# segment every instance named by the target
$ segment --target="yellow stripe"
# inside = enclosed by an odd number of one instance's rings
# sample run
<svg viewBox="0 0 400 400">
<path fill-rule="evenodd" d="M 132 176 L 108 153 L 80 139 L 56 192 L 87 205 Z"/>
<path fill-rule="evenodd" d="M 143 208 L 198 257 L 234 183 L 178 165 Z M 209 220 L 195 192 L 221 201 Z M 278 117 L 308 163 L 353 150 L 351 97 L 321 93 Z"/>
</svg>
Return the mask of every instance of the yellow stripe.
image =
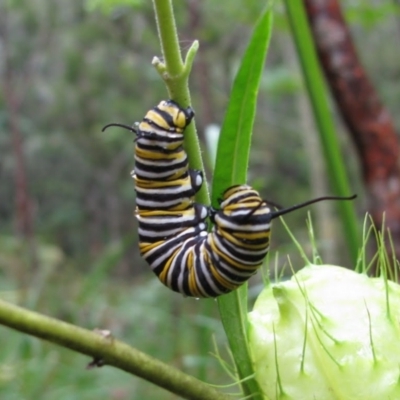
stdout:
<svg viewBox="0 0 400 400">
<path fill-rule="evenodd" d="M 242 241 L 239 240 L 242 239 L 252 240 L 257 239 L 264 239 L 267 245 L 268 245 L 270 236 L 270 230 L 264 232 L 256 233 L 242 233 L 234 232 L 234 234 L 229 233 L 222 229 L 218 229 L 218 233 L 228 241 L 237 245 L 241 245 L 242 246 L 244 245 Z M 261 246 L 261 248 L 266 245 L 261 245 L 259 245 Z"/>
<path fill-rule="evenodd" d="M 151 217 L 156 216 L 154 217 L 161 216 L 165 217 L 172 216 L 170 217 L 190 216 L 195 216 L 194 207 L 189 208 L 191 209 L 177 211 L 155 210 L 136 210 L 136 214 L 142 217 Z"/>
<path fill-rule="evenodd" d="M 263 264 L 261 262 L 259 265 L 253 266 L 248 266 L 242 263 L 240 263 L 235 260 L 231 258 L 217 247 L 213 239 L 211 242 L 212 251 L 216 253 L 230 265 L 242 270 L 249 271 L 254 270 L 258 268 Z"/>
<path fill-rule="evenodd" d="M 180 247 L 178 247 L 174 253 L 169 257 L 163 268 L 161 272 L 158 276 L 161 281 L 165 284 L 167 285 L 167 277 L 169 270 L 170 270 L 173 259 L 178 251 L 180 250 Z"/>
<path fill-rule="evenodd" d="M 253 209 L 259 206 L 260 202 L 261 201 L 257 201 L 257 197 L 256 199 L 249 201 L 239 203 L 231 204 L 225 207 L 223 211 L 223 213 L 227 215 L 231 215 L 233 211 L 239 211 L 237 210 L 247 211 L 250 213 Z M 260 206 L 253 214 L 257 215 L 261 215 L 265 214 L 266 210 L 261 207 Z M 268 211 L 269 213 L 269 208 Z"/>
<path fill-rule="evenodd" d="M 154 249 L 164 243 L 164 241 L 160 241 L 153 243 L 139 242 L 139 248 L 140 252 L 144 257 L 146 253 Z"/>
<path fill-rule="evenodd" d="M 266 230 L 268 231 L 252 232 L 235 232 L 234 235 L 237 238 L 245 239 L 250 240 L 263 239 L 268 240 L 270 236 L 270 230 Z"/>
<path fill-rule="evenodd" d="M 182 132 L 182 131 L 186 126 L 186 117 L 183 111 L 179 109 L 176 105 L 170 104 L 168 104 L 163 101 L 164 102 L 160 102 L 157 108 L 163 111 L 168 113 L 171 116 L 176 130 Z"/>
<path fill-rule="evenodd" d="M 231 282 L 230 282 L 221 276 L 214 264 L 211 264 L 211 273 L 213 278 L 214 279 L 224 287 L 230 291 L 234 290 L 237 286 Z M 207 262 L 210 263 L 211 263 L 209 257 L 208 252 L 207 254 Z"/>
<path fill-rule="evenodd" d="M 196 272 L 194 262 L 194 258 L 193 251 L 189 251 L 189 255 L 188 255 L 186 268 L 188 268 L 189 274 L 188 284 L 189 288 L 190 294 L 195 297 L 204 297 L 204 295 L 200 290 L 197 284 L 196 279 Z"/>
<path fill-rule="evenodd" d="M 143 179 L 137 178 L 135 175 L 134 179 L 136 183 L 140 188 L 147 189 L 152 189 L 164 188 L 173 187 L 186 186 L 190 187 L 191 185 L 191 180 L 190 176 L 181 179 L 177 179 L 172 181 L 151 181 Z"/>
<path fill-rule="evenodd" d="M 164 160 L 162 159 L 169 160 L 173 160 L 185 157 L 181 155 L 182 151 L 182 150 L 176 153 L 161 153 L 150 150 L 145 149 L 141 149 L 137 145 L 135 149 L 136 155 L 139 159 L 140 158 L 151 160 L 155 159 L 158 160 Z M 169 150 L 174 150 L 179 147 L 181 143 L 176 144 L 175 142 L 172 146 L 172 144 L 165 144 L 165 148 Z"/>
<path fill-rule="evenodd" d="M 145 116 L 145 119 L 147 119 L 154 122 L 156 125 L 168 131 L 170 127 L 165 118 L 160 115 L 157 111 L 153 110 L 149 110 Z M 145 121 L 142 123 L 146 123 Z M 139 128 L 140 130 L 140 126 L 139 124 Z"/>
</svg>

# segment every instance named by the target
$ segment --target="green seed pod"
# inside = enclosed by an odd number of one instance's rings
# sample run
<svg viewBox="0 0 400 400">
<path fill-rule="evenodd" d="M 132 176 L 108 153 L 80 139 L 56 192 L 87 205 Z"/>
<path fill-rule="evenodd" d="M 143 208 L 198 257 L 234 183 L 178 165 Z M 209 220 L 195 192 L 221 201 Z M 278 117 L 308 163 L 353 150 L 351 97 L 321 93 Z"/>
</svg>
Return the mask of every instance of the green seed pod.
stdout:
<svg viewBox="0 0 400 400">
<path fill-rule="evenodd" d="M 266 399 L 323 400 L 359 400 L 400 399 L 400 286 L 383 278 L 372 278 L 341 267 L 326 265 L 309 265 L 294 275 L 291 280 L 271 285 L 265 288 L 256 301 L 254 309 L 249 315 L 249 339 L 256 377 Z"/>
</svg>

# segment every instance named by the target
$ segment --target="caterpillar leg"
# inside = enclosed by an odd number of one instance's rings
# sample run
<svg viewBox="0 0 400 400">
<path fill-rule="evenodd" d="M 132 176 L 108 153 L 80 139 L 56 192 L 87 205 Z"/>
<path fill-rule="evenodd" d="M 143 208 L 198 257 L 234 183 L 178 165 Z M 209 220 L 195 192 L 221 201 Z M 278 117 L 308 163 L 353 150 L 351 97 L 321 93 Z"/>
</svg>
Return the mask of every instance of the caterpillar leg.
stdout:
<svg viewBox="0 0 400 400">
<path fill-rule="evenodd" d="M 193 205 L 195 193 L 199 190 L 203 181 L 203 175 L 201 171 L 195 171 L 189 170 L 187 175 L 182 178 L 168 181 L 164 180 L 159 181 L 155 180 L 140 179 L 133 170 L 132 177 L 135 181 L 136 201 L 137 207 L 142 210 L 157 210 L 174 211 L 185 210 Z"/>
<path fill-rule="evenodd" d="M 197 193 L 200 189 L 204 181 L 204 179 L 203 172 L 199 170 L 189 170 L 189 174 L 193 190 L 193 194 Z"/>
<path fill-rule="evenodd" d="M 208 216 L 208 208 L 199 204 L 195 204 L 184 210 L 175 211 L 153 210 L 141 210 L 138 207 L 135 214 L 139 224 L 139 245 L 142 255 L 148 251 L 150 247 L 158 246 L 160 242 L 164 242 L 175 237 L 185 230 L 192 227 L 199 227 L 196 232 L 206 230 L 206 226 L 205 221 Z"/>
</svg>

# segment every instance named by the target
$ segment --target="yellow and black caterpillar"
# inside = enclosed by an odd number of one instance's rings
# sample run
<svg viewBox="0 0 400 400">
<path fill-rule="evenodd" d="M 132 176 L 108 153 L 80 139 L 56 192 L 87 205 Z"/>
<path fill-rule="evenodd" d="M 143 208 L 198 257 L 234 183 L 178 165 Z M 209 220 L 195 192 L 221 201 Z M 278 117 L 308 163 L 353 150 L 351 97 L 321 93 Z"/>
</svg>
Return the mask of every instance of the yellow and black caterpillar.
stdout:
<svg viewBox="0 0 400 400">
<path fill-rule="evenodd" d="M 136 132 L 135 147 L 135 166 L 132 176 L 135 182 L 136 198 L 136 215 L 139 226 L 139 246 L 141 254 L 164 285 L 185 296 L 202 297 L 216 297 L 234 290 L 248 280 L 262 264 L 269 248 L 271 222 L 274 218 L 317 201 L 328 199 L 348 199 L 350 198 L 327 197 L 319 198 L 282 210 L 272 211 L 256 190 L 247 185 L 236 185 L 229 188 L 223 193 L 219 209 L 214 209 L 195 203 L 194 196 L 204 182 L 202 172 L 189 169 L 187 155 L 183 148 L 184 130 L 194 117 L 192 107 L 182 108 L 172 100 L 162 101 L 147 113 L 142 121 L 134 127 L 118 124 L 109 124 L 104 129 L 110 126 L 120 126 Z M 212 230 L 208 233 L 206 221 L 208 216 L 214 224 Z"/>
</svg>

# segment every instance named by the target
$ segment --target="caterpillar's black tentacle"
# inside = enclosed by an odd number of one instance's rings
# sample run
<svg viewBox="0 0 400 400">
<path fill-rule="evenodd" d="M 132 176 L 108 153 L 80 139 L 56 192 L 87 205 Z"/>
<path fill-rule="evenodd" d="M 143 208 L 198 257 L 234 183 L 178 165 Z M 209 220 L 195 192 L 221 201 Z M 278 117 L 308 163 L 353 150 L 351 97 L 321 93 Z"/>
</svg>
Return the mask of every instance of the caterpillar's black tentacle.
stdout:
<svg viewBox="0 0 400 400">
<path fill-rule="evenodd" d="M 271 212 L 271 219 L 273 219 L 288 213 L 307 206 L 321 201 L 332 200 L 340 201 L 345 200 L 352 200 L 356 198 L 358 196 L 355 194 L 351 196 L 342 197 L 344 196 L 325 196 L 313 199 L 310 200 L 290 207 Z"/>
<path fill-rule="evenodd" d="M 137 129 L 134 128 L 134 127 L 123 124 L 117 123 L 111 123 L 106 125 L 102 128 L 102 132 L 103 132 L 110 127 L 120 127 L 136 133 L 137 133 Z"/>
</svg>

